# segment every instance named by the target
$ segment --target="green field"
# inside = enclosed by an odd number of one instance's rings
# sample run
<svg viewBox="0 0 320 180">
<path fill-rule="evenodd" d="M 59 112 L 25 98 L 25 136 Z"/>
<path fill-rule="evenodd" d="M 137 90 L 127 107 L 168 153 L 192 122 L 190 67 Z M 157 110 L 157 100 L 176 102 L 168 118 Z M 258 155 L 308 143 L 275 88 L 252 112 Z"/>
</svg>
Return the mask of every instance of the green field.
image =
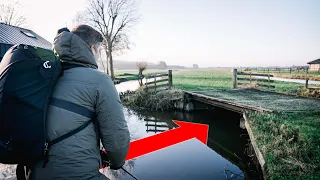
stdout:
<svg viewBox="0 0 320 180">
<path fill-rule="evenodd" d="M 173 83 L 174 87 L 179 89 L 192 91 L 195 90 L 216 89 L 231 89 L 232 87 L 232 74 L 231 70 L 223 69 L 221 70 L 182 70 L 173 72 Z"/>
<path fill-rule="evenodd" d="M 232 89 L 232 69 L 216 69 L 214 70 L 182 70 L 173 72 L 173 83 L 174 87 L 179 89 L 191 91 L 201 90 L 214 89 L 218 90 L 227 89 Z M 275 89 L 259 88 L 262 90 L 267 90 L 281 93 L 292 94 L 297 94 L 302 95 L 305 89 L 304 84 L 294 83 L 283 82 L 275 81 L 274 86 L 275 84 Z"/>
</svg>

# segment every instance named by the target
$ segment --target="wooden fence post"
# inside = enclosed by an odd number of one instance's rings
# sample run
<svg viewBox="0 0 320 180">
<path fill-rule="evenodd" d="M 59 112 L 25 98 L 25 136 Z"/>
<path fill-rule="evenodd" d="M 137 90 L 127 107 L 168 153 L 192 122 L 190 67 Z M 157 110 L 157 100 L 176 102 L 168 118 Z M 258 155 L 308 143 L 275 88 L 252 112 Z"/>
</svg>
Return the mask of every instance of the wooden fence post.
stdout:
<svg viewBox="0 0 320 180">
<path fill-rule="evenodd" d="M 148 77 L 146 76 L 145 75 L 146 83 L 145 84 L 147 90 L 148 88 L 148 84 L 147 86 L 148 81 Z"/>
<path fill-rule="evenodd" d="M 233 89 L 237 89 L 237 69 L 233 69 Z"/>
<path fill-rule="evenodd" d="M 308 88 L 308 67 L 306 70 L 306 83 L 305 86 L 307 90 Z"/>
<path fill-rule="evenodd" d="M 168 73 L 169 85 L 169 89 L 172 89 L 173 84 L 172 77 L 172 70 L 169 70 Z"/>
<path fill-rule="evenodd" d="M 270 83 L 270 74 L 268 72 L 268 89 L 269 91 Z"/>
<path fill-rule="evenodd" d="M 156 84 L 157 79 L 156 81 L 156 76 L 154 76 L 154 86 L 155 90 L 154 91 L 158 90 L 157 89 Z"/>
</svg>

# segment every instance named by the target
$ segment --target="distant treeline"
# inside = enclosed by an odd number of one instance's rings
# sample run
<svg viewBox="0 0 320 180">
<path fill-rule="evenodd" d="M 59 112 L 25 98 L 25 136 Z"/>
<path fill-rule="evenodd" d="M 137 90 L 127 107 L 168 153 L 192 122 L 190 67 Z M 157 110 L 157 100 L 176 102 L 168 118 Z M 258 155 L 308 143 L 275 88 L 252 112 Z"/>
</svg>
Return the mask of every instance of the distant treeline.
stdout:
<svg viewBox="0 0 320 180">
<path fill-rule="evenodd" d="M 137 62 L 135 61 L 127 61 L 115 60 L 114 63 L 114 68 L 120 70 L 127 70 L 138 69 L 137 66 Z M 164 61 L 160 61 L 158 64 L 154 63 L 152 63 L 148 62 L 147 69 L 185 69 L 185 67 L 184 66 L 172 65 L 167 65 Z"/>
</svg>

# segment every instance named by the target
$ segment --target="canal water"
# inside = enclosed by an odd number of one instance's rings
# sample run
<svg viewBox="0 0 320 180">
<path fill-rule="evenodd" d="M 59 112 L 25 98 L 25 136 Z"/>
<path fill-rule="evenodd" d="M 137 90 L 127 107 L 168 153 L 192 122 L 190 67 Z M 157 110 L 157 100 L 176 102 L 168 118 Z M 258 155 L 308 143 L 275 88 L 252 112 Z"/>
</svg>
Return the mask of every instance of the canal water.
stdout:
<svg viewBox="0 0 320 180">
<path fill-rule="evenodd" d="M 140 139 L 170 130 L 177 127 L 171 120 L 177 120 L 205 124 L 209 124 L 209 137 L 207 145 L 202 144 L 198 139 L 191 139 L 169 147 L 137 158 L 126 163 L 124 168 L 139 179 L 150 179 L 154 180 L 173 179 L 181 179 L 188 180 L 199 179 L 203 180 L 210 179 L 261 179 L 261 174 L 256 168 L 248 157 L 245 152 L 248 147 L 248 135 L 246 130 L 240 128 L 239 123 L 241 118 L 239 114 L 226 111 L 219 109 L 200 111 L 190 113 L 176 112 L 138 112 L 127 109 L 124 110 L 131 135 L 132 140 Z M 129 180 L 134 179 L 122 170 L 114 171 L 105 169 L 102 172 L 112 179 Z"/>
<path fill-rule="evenodd" d="M 174 111 L 168 112 L 153 112 L 149 111 L 139 112 L 124 108 L 125 117 L 130 131 L 131 141 L 154 135 L 160 133 L 164 133 L 177 127 L 172 120 L 177 120 L 205 124 L 209 125 L 208 143 L 205 145 L 195 138 L 180 143 L 145 155 L 129 161 L 124 166 L 125 169 L 140 180 L 175 180 L 180 179 L 187 180 L 202 179 L 200 180 L 223 179 L 261 179 L 261 172 L 255 165 L 246 153 L 249 147 L 248 135 L 246 131 L 239 126 L 241 115 L 236 113 L 220 109 L 204 110 L 197 111 L 190 113 L 186 113 Z M 112 171 L 106 168 L 100 171 L 112 180 L 130 180 L 135 179 L 123 170 Z M 0 164 L 0 179 L 15 179 L 15 166 L 4 165 Z M 123 92 L 127 90 L 135 90 L 139 85 L 137 81 L 132 81 L 119 84 L 116 87 L 119 92 Z"/>
</svg>

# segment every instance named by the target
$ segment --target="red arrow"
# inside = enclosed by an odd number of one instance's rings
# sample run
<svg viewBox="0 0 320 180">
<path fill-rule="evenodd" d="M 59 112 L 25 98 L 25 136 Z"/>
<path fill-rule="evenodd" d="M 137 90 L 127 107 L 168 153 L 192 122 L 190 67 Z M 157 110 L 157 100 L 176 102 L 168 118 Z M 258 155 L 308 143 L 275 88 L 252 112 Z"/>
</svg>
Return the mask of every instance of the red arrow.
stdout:
<svg viewBox="0 0 320 180">
<path fill-rule="evenodd" d="M 208 125 L 192 123 L 190 122 L 185 122 L 174 120 L 172 121 L 180 127 L 170 130 L 151 136 L 137 140 L 131 142 L 130 145 L 128 154 L 125 160 L 128 160 L 159 150 L 179 143 L 193 138 L 196 138 L 206 145 L 207 145 L 208 133 L 208 129 L 209 129 Z"/>
</svg>

